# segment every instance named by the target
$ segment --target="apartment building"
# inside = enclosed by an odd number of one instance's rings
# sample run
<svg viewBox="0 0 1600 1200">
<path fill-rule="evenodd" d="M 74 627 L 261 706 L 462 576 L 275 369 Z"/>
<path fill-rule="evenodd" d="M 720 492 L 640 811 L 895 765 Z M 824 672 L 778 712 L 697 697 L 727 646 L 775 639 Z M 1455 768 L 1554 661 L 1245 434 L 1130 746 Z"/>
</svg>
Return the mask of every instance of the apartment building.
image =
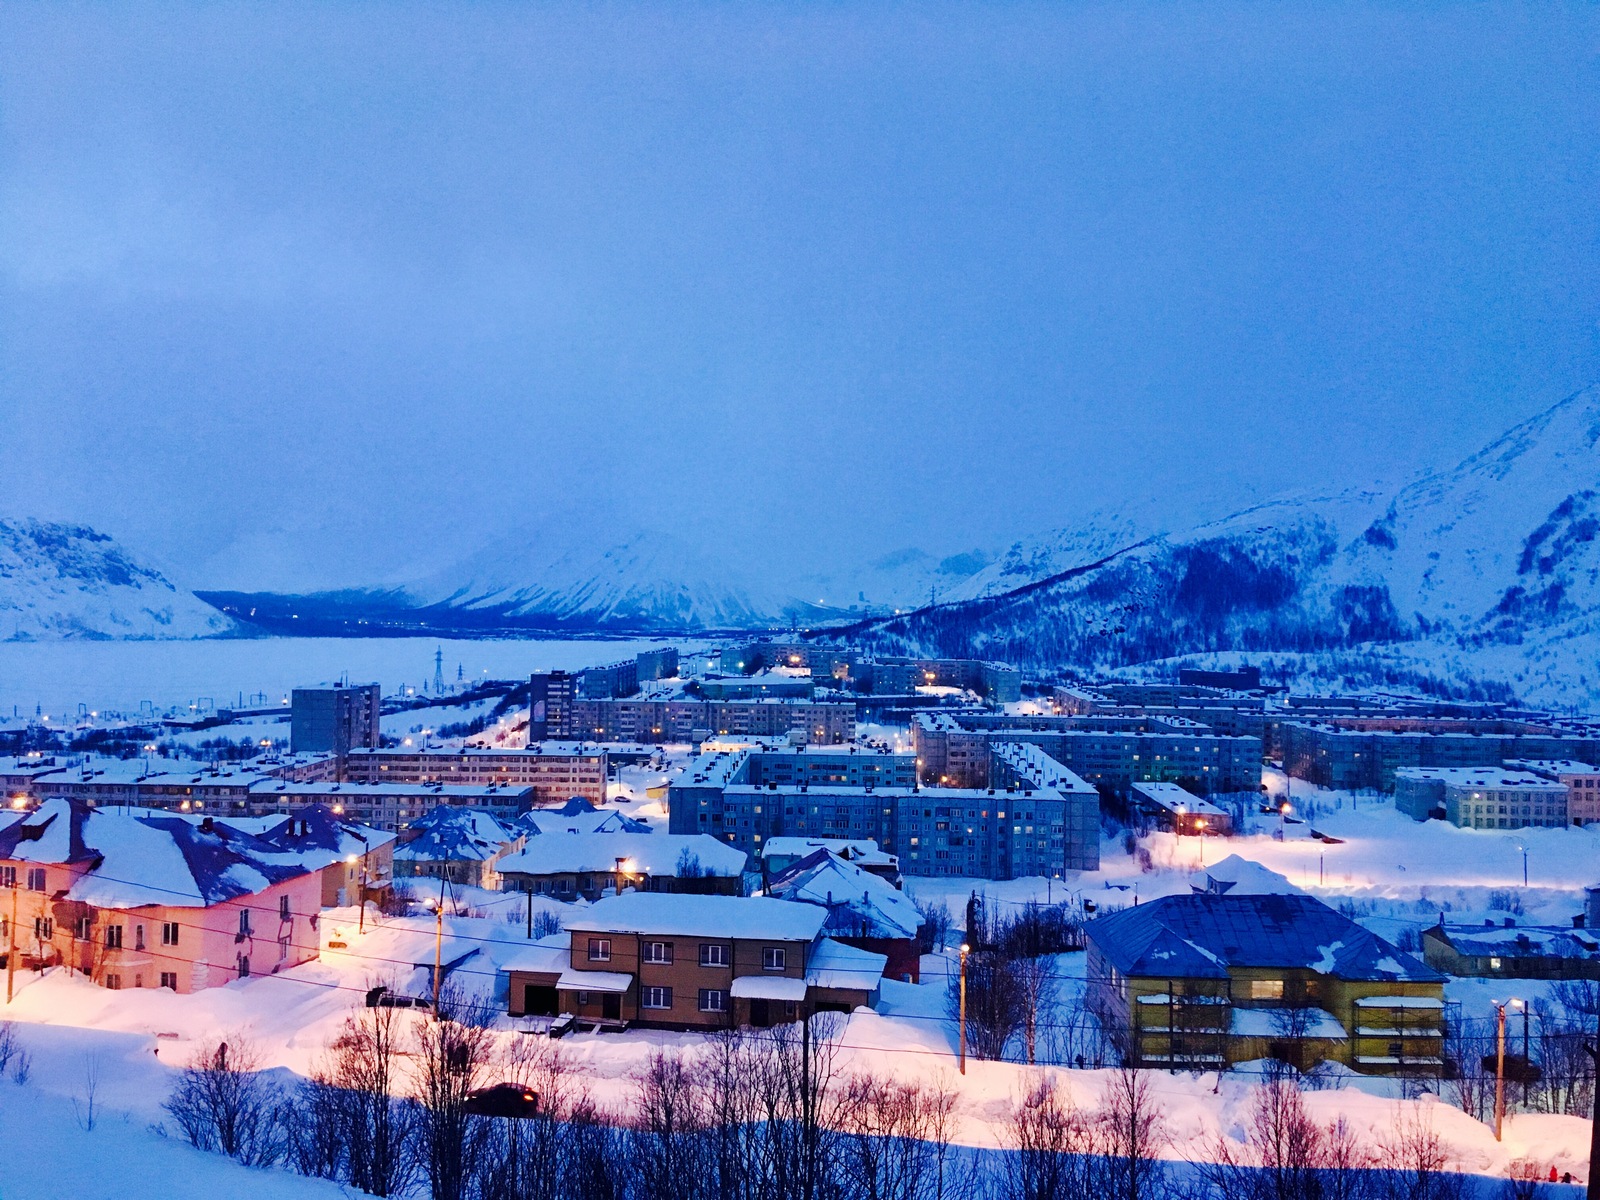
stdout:
<svg viewBox="0 0 1600 1200">
<path fill-rule="evenodd" d="M 1157 780 L 1193 782 L 1203 793 L 1257 790 L 1261 780 L 1262 745 L 1260 737 L 1218 734 L 1197 721 L 1174 717 L 1038 717 L 962 711 L 919 714 L 911 727 L 922 782 L 955 787 L 989 787 L 990 745 L 1003 742 L 1032 744 L 1083 780 L 1125 795 L 1134 781 Z"/>
<path fill-rule="evenodd" d="M 1284 722 L 1279 729 L 1285 767 L 1291 775 L 1328 787 L 1346 790 L 1394 790 L 1396 772 L 1404 767 L 1496 767 L 1508 760 L 1574 760 L 1589 762 L 1600 756 L 1600 731 L 1586 728 L 1566 728 L 1524 720 L 1411 717 L 1365 717 L 1331 721 Z"/>
<path fill-rule="evenodd" d="M 1339 1062 L 1367 1074 L 1438 1074 L 1443 1068 L 1445 976 L 1308 895 L 1194 894 L 1158 898 L 1096 919 L 1087 925 L 1087 1002 L 1131 1066 L 1203 1069 L 1273 1058 L 1307 1069 L 1319 1061 Z"/>
<path fill-rule="evenodd" d="M 710 836 L 617 832 L 597 832 L 529 837 L 521 850 L 503 858 L 496 864 L 503 890 L 526 891 L 562 899 L 596 900 L 608 892 L 619 893 L 629 887 L 641 892 L 728 895 L 742 895 L 747 854 Z"/>
<path fill-rule="evenodd" d="M 652 744 L 694 742 L 713 736 L 789 738 L 800 744 L 840 744 L 852 741 L 855 735 L 855 707 L 849 703 L 761 699 L 720 701 L 679 698 L 670 700 L 579 699 L 573 702 L 569 728 L 559 731 L 561 736 Z"/>
<path fill-rule="evenodd" d="M 1513 760 L 1506 761 L 1506 768 L 1528 772 L 1543 779 L 1559 782 L 1567 788 L 1567 816 L 1570 823 L 1579 826 L 1600 822 L 1600 769 L 1589 763 L 1570 760 Z"/>
<path fill-rule="evenodd" d="M 717 1029 L 743 1025 L 766 1027 L 826 1009 L 848 1010 L 875 1003 L 886 958 L 820 937 L 827 913 L 820 907 L 764 898 L 670 895 L 631 892 L 602 899 L 566 923 L 569 940 L 565 959 L 549 963 L 545 972 L 510 972 L 511 1010 L 572 1012 L 580 1022 L 685 1029 Z"/>
<path fill-rule="evenodd" d="M 524 848 L 526 837 L 489 813 L 476 809 L 437 807 L 412 823 L 402 836 L 393 854 L 396 878 L 435 879 L 493 890 L 500 889 L 499 862 Z"/>
<path fill-rule="evenodd" d="M 605 802 L 610 760 L 604 748 L 580 742 L 543 742 L 523 750 L 470 747 L 434 750 L 411 748 L 362 749 L 345 756 L 344 776 L 350 782 L 364 784 L 440 784 L 478 787 L 495 786 L 530 790 L 534 806 L 563 803 L 577 795 L 597 805 Z"/>
<path fill-rule="evenodd" d="M 1562 782 L 1500 767 L 1470 768 L 1399 768 L 1393 774 L 1396 809 L 1418 821 L 1436 818 L 1467 829 L 1511 829 L 1529 827 L 1560 827 L 1568 824 L 1568 787 Z"/>
<path fill-rule="evenodd" d="M 752 748 L 706 754 L 693 761 L 669 790 L 670 828 L 677 833 L 706 832 L 756 856 L 772 838 L 828 838 L 875 842 L 895 854 L 909 873 L 1007 879 L 1033 875 L 1056 877 L 1067 871 L 1096 869 L 1099 859 L 1099 800 L 1097 791 L 1060 764 L 1051 762 L 1033 748 L 999 746 L 993 788 L 923 788 L 915 784 L 880 786 L 872 777 L 855 774 L 855 782 L 780 782 L 767 777 L 766 752 Z M 840 760 L 856 771 L 874 759 L 869 755 Z"/>
<path fill-rule="evenodd" d="M 577 677 L 564 671 L 534 673 L 530 678 L 529 728 L 528 736 L 530 744 L 551 738 L 565 736 L 572 726 L 571 706 L 577 696 Z"/>
<path fill-rule="evenodd" d="M 259 816 L 274 814 L 300 815 L 312 807 L 325 806 L 342 818 L 392 832 L 403 831 L 426 814 L 439 807 L 478 810 L 508 823 L 527 811 L 537 800 L 532 787 L 490 783 L 478 786 L 430 783 L 290 783 L 278 780 L 264 780 L 252 785 L 242 806 L 236 804 L 227 811 Z"/>
<path fill-rule="evenodd" d="M 3 934 L 23 967 L 69 966 L 109 990 L 162 987 L 187 994 L 255 975 L 274 973 L 316 958 L 319 946 L 315 923 L 321 906 L 321 875 L 299 858 L 208 818 L 191 821 L 172 814 L 101 810 L 75 800 L 56 798 L 0 829 L 0 893 L 10 891 Z"/>
<path fill-rule="evenodd" d="M 377 683 L 294 689 L 291 694 L 291 747 L 296 752 L 329 752 L 342 755 L 357 747 L 377 747 L 381 739 L 381 689 Z"/>
</svg>

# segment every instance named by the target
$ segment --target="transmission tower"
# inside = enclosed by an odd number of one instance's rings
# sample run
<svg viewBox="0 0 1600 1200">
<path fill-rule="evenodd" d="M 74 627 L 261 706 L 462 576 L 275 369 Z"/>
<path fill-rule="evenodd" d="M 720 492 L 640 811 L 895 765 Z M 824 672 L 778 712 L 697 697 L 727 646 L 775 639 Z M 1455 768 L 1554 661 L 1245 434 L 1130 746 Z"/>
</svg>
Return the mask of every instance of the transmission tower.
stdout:
<svg viewBox="0 0 1600 1200">
<path fill-rule="evenodd" d="M 433 683 L 433 690 L 436 695 L 442 694 L 444 690 L 444 683 L 442 671 L 442 647 L 436 648 L 435 659 L 435 667 Z"/>
</svg>

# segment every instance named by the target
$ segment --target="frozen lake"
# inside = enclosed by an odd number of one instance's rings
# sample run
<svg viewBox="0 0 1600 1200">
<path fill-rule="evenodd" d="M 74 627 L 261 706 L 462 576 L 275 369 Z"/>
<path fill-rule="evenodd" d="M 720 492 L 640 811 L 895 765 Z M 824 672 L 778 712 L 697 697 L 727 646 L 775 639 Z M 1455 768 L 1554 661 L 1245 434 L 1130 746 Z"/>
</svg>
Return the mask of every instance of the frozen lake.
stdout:
<svg viewBox="0 0 1600 1200">
<path fill-rule="evenodd" d="M 81 703 L 91 710 L 137 713 L 144 701 L 160 710 L 209 698 L 215 706 L 231 706 L 260 693 L 278 701 L 294 686 L 329 682 L 346 675 L 353 681 L 380 681 L 386 694 L 403 685 L 432 685 L 435 649 L 442 650 L 446 684 L 455 683 L 458 667 L 466 679 L 512 679 L 545 669 L 572 669 L 625 658 L 662 641 L 562 640 L 509 640 L 267 638 L 155 642 L 109 642 L 77 641 L 0 643 L 0 717 L 31 716 L 39 705 L 43 713 L 58 717 L 73 714 Z"/>
</svg>

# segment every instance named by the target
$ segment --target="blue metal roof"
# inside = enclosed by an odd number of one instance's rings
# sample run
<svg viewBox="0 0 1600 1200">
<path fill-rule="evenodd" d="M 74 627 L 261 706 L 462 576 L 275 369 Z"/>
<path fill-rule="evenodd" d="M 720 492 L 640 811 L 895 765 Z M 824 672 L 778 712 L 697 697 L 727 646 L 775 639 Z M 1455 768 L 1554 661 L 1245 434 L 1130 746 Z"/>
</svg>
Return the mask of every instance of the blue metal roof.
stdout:
<svg viewBox="0 0 1600 1200">
<path fill-rule="evenodd" d="M 1348 980 L 1442 982 L 1446 977 L 1313 897 L 1275 894 L 1247 896 L 1192 894 L 1160 898 L 1090 922 L 1086 933 L 1103 955 L 1123 974 L 1137 977 L 1218 979 L 1226 977 L 1229 968 L 1308 969 Z"/>
</svg>

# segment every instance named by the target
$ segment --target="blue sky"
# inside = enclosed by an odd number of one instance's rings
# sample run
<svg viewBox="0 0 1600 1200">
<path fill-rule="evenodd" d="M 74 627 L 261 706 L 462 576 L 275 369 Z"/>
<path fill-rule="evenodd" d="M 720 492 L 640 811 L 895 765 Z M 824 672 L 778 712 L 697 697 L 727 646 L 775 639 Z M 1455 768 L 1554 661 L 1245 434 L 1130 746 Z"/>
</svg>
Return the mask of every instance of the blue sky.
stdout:
<svg viewBox="0 0 1600 1200">
<path fill-rule="evenodd" d="M 650 526 L 749 554 L 832 564 L 912 544 L 945 553 L 1069 523 L 1086 508 L 1153 502 L 1180 520 L 1196 499 L 1393 480 L 1465 452 L 1600 375 L 1600 10 L 1578 6 L 1103 5 L 529 6 L 7 6 L 0 14 L 0 461 L 7 513 L 91 522 L 148 549 L 192 586 L 304 587 L 401 577 L 461 555 L 511 526 L 591 521 L 597 538 Z"/>
</svg>

